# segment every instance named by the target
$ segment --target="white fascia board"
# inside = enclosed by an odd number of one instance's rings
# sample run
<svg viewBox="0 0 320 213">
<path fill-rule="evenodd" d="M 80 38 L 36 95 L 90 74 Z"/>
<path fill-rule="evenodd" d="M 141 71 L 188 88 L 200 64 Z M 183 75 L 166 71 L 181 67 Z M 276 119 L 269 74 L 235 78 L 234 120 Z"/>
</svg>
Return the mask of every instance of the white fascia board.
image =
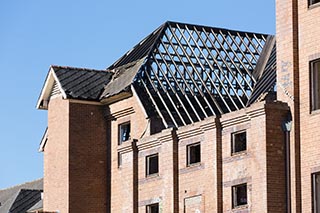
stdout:
<svg viewBox="0 0 320 213">
<path fill-rule="evenodd" d="M 41 152 L 43 152 L 48 139 L 48 127 L 47 127 L 44 133 L 41 141 L 40 144 L 38 151 Z"/>
<path fill-rule="evenodd" d="M 54 71 L 53 67 L 50 67 L 50 69 L 41 92 L 39 99 L 38 99 L 36 108 L 39 109 L 47 109 L 47 107 L 45 106 L 41 106 L 41 102 L 44 101 L 48 101 L 50 98 L 50 94 L 55 81 L 57 84 L 62 95 L 65 100 L 67 97 L 65 92 L 62 88 L 60 83 Z"/>
</svg>

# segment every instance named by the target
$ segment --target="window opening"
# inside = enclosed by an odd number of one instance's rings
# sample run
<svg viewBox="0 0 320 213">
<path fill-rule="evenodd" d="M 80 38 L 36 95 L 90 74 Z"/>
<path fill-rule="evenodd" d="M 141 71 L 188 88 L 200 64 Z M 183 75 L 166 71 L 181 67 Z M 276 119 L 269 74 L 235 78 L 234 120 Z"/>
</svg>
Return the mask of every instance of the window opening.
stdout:
<svg viewBox="0 0 320 213">
<path fill-rule="evenodd" d="M 159 204 L 158 203 L 154 203 L 156 204 L 147 205 L 146 209 L 146 213 L 159 213 Z"/>
<path fill-rule="evenodd" d="M 232 191 L 233 207 L 234 208 L 247 204 L 247 184 L 245 183 L 246 184 L 237 185 L 232 187 Z"/>
<path fill-rule="evenodd" d="M 311 110 L 316 110 L 320 109 L 320 59 L 317 60 L 312 62 L 311 62 L 310 66 L 311 70 L 311 92 Z"/>
<path fill-rule="evenodd" d="M 232 154 L 236 154 L 237 153 L 246 151 L 247 147 L 247 142 L 246 131 L 242 131 L 242 132 L 233 133 L 231 137 L 232 139 L 231 143 L 232 145 Z"/>
<path fill-rule="evenodd" d="M 197 143 L 189 145 L 187 147 L 187 165 L 189 166 L 193 164 L 200 163 L 201 161 L 201 150 L 200 143 Z"/>
<path fill-rule="evenodd" d="M 154 155 L 147 156 L 146 159 L 146 175 L 148 176 L 158 174 L 159 170 L 159 159 L 158 154 L 154 154 Z"/>
<path fill-rule="evenodd" d="M 320 172 L 312 174 L 312 190 L 313 206 L 313 213 L 319 213 L 320 211 Z"/>
<path fill-rule="evenodd" d="M 320 0 L 309 0 L 309 6 L 310 6 L 314 4 L 316 4 L 320 2 Z"/>
<path fill-rule="evenodd" d="M 119 127 L 119 144 L 121 144 L 126 141 L 130 139 L 130 123 L 128 122 L 129 123 L 120 124 Z"/>
</svg>

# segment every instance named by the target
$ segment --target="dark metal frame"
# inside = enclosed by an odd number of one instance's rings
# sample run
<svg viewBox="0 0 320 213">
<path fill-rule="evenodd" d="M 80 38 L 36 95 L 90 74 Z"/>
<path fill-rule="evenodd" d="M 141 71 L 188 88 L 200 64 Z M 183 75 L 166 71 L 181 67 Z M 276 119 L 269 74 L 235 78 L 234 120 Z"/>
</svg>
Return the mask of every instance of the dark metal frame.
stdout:
<svg viewBox="0 0 320 213">
<path fill-rule="evenodd" d="M 137 73 L 132 83 L 149 114 L 153 112 L 162 119 L 165 128 L 182 126 L 197 122 L 211 116 L 218 116 L 222 114 L 241 109 L 255 102 L 262 93 L 270 90 L 270 86 L 275 80 L 275 47 L 274 36 L 263 34 L 235 31 L 211 27 L 171 22 L 167 22 L 157 29 L 112 65 L 108 69 L 115 69 L 129 63 L 145 58 L 145 62 Z M 264 76 L 265 68 L 269 74 Z M 253 90 L 258 86 L 257 93 Z M 272 56 L 272 60 L 268 60 Z"/>
</svg>

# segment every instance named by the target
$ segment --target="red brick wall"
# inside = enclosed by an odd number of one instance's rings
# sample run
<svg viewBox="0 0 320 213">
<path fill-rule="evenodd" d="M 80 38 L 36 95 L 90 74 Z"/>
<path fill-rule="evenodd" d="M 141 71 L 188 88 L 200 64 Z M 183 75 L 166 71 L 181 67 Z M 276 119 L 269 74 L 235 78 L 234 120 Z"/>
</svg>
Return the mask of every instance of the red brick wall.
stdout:
<svg viewBox="0 0 320 213">
<path fill-rule="evenodd" d="M 60 210 L 60 212 L 68 212 L 69 206 L 69 147 L 68 143 L 69 133 L 69 101 L 62 100 L 61 96 L 51 100 L 49 104 L 48 113 L 48 140 L 45 147 L 44 154 L 44 211 L 53 211 Z"/>
<path fill-rule="evenodd" d="M 281 103 L 273 104 L 257 103 L 246 109 L 224 115 L 221 117 L 222 133 L 222 167 L 223 201 L 223 211 L 228 212 L 232 210 L 232 186 L 246 183 L 248 192 L 248 205 L 232 211 L 234 211 L 267 212 L 285 212 L 285 169 L 284 165 L 285 161 L 284 154 L 284 134 L 281 128 L 281 124 L 288 111 L 287 105 Z M 238 154 L 231 155 L 231 134 L 246 130 L 247 138 L 247 151 Z"/>
<path fill-rule="evenodd" d="M 247 210 L 251 212 L 283 212 L 285 207 L 285 182 L 284 134 L 281 128 L 281 124 L 288 112 L 287 105 L 280 103 L 258 103 L 245 110 L 227 114 L 221 117 L 221 128 L 219 119 L 213 117 L 194 124 L 179 128 L 178 130 L 168 129 L 153 135 L 146 134 L 141 138 L 137 137 L 144 131 L 144 126 L 148 124 L 142 112 L 135 106 L 136 102 L 133 98 L 124 100 L 118 106 L 110 106 L 112 118 L 112 175 L 111 212 L 134 211 L 144 212 L 147 205 L 159 202 L 162 212 L 189 212 L 194 210 L 224 212 L 231 211 L 231 186 L 244 182 L 248 182 L 249 205 L 245 208 L 239 210 Z M 231 157 L 231 132 L 247 129 L 248 133 L 248 152 L 244 155 Z M 201 163 L 193 166 L 187 167 L 187 146 L 197 142 L 201 142 Z M 131 120 L 132 130 L 132 139 L 118 146 L 118 124 Z M 146 177 L 146 156 L 156 153 L 159 155 L 159 174 L 151 177 Z M 122 165 L 118 169 L 118 151 L 122 156 Z M 136 143 L 133 139 L 137 139 Z"/>
<path fill-rule="evenodd" d="M 48 141 L 45 147 L 44 156 L 44 211 L 77 212 L 106 212 L 107 197 L 106 196 L 107 188 L 106 173 L 107 151 L 106 147 L 107 143 L 106 128 L 106 123 L 104 117 L 104 108 L 101 106 L 89 105 L 77 103 L 72 103 L 68 100 L 62 100 L 60 96 L 50 101 L 48 113 Z"/>
<path fill-rule="evenodd" d="M 291 138 L 293 144 L 301 141 L 295 153 L 293 152 L 291 157 L 296 160 L 301 158 L 301 166 L 298 167 L 299 171 L 295 174 L 301 174 L 301 182 L 297 181 L 296 177 L 292 177 L 292 182 L 297 184 L 292 188 L 295 195 L 293 202 L 294 212 L 310 212 L 312 209 L 311 205 L 312 201 L 311 194 L 311 172 L 320 171 L 320 153 L 319 149 L 320 123 L 320 114 L 318 111 L 310 112 L 310 73 L 309 66 L 311 61 L 320 57 L 320 47 L 318 39 L 320 31 L 319 22 L 320 24 L 320 6 L 308 7 L 308 0 L 302 0 L 293 1 L 285 0 L 277 0 L 277 21 L 278 81 L 281 82 L 283 74 L 281 65 L 283 61 L 289 61 L 298 68 L 288 66 L 291 81 L 292 81 L 291 87 L 294 88 L 295 104 L 287 100 L 293 111 L 294 119 L 299 121 L 299 127 L 296 122 L 295 131 L 300 133 L 300 137 Z M 278 89 L 279 99 L 286 100 L 285 98 Z M 299 202 L 301 202 L 301 211 L 300 210 Z M 301 195 L 298 189 L 301 188 Z M 297 167 L 293 168 L 297 170 Z"/>
<path fill-rule="evenodd" d="M 312 201 L 311 194 L 311 173 L 314 172 L 320 171 L 320 110 L 310 112 L 310 79 L 309 62 L 315 59 L 320 59 L 320 47 L 319 43 L 320 27 L 320 7 L 308 8 L 307 1 L 299 1 L 299 2 L 299 45 L 299 62 L 300 84 L 300 89 L 301 131 L 301 172 L 302 206 L 302 212 L 306 213 L 311 212 L 311 205 Z"/>
<path fill-rule="evenodd" d="M 148 205 L 159 201 L 162 212 L 191 212 L 196 210 L 222 212 L 231 211 L 231 186 L 244 182 L 248 183 L 248 206 L 239 210 L 254 212 L 283 212 L 284 204 L 284 158 L 283 146 L 284 140 L 281 128 L 281 122 L 288 111 L 286 105 L 279 103 L 257 103 L 247 109 L 224 115 L 219 119 L 213 117 L 197 123 L 175 129 L 168 129 L 150 136 L 150 125 L 135 96 L 105 107 L 76 103 L 59 99 L 51 100 L 49 108 L 49 140 L 45 149 L 45 211 L 59 210 L 63 212 L 109 212 L 108 205 L 110 200 L 111 212 L 144 212 Z M 248 147 L 246 154 L 238 156 L 231 156 L 231 132 L 247 129 L 248 137 Z M 200 141 L 201 147 L 201 163 L 191 166 L 187 166 L 187 146 Z M 146 177 L 146 156 L 157 152 L 159 156 L 159 174 L 153 177 Z M 126 121 L 131 121 L 131 140 L 118 145 L 118 125 Z M 118 168 L 118 152 L 122 157 L 122 164 Z M 111 196 L 108 196 L 108 183 L 111 184 Z M 111 150 L 111 155 L 108 159 L 108 143 Z M 110 170 L 107 166 L 110 159 Z M 111 180 L 109 176 L 108 171 L 111 171 Z"/>
<path fill-rule="evenodd" d="M 277 59 L 277 98 L 282 101 L 288 103 L 292 116 L 293 121 L 292 124 L 292 129 L 290 133 L 291 149 L 291 188 L 292 200 L 291 198 L 293 212 L 301 212 L 301 196 L 300 155 L 300 97 L 299 93 L 300 89 L 299 73 L 299 57 L 298 50 L 299 46 L 298 17 L 297 11 L 298 7 L 298 0 L 276 0 L 276 25 Z M 307 3 L 307 0 L 303 1 Z"/>
<path fill-rule="evenodd" d="M 106 123 L 104 113 L 104 108 L 100 106 L 75 103 L 70 103 L 69 110 L 69 191 L 69 212 L 106 212 L 107 196 L 106 197 L 107 187 L 107 144 L 107 138 Z"/>
</svg>

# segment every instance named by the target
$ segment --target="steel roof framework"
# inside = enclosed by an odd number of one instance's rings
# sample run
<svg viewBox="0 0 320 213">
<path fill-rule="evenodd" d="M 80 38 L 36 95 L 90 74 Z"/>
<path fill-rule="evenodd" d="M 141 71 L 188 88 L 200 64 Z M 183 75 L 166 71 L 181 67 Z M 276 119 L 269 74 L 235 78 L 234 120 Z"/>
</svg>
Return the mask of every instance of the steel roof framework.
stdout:
<svg viewBox="0 0 320 213">
<path fill-rule="evenodd" d="M 168 22 L 155 31 L 109 68 L 114 68 L 141 58 L 146 57 L 145 63 L 140 69 L 133 83 L 136 90 L 145 107 L 152 107 L 162 119 L 165 127 L 173 126 L 178 127 L 196 122 L 208 117 L 222 114 L 241 109 L 247 105 L 257 80 L 254 75 L 259 59 L 267 41 L 270 35 L 234 31 L 195 25 Z"/>
</svg>

